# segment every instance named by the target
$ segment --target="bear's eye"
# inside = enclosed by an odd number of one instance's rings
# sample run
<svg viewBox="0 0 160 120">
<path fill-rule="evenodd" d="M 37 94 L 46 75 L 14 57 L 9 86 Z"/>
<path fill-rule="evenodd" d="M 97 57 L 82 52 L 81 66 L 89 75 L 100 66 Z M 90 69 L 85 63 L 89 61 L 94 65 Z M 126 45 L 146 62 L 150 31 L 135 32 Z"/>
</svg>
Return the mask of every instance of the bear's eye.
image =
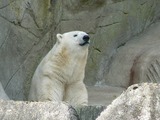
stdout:
<svg viewBox="0 0 160 120">
<path fill-rule="evenodd" d="M 78 35 L 76 34 L 73 36 L 76 37 Z"/>
</svg>

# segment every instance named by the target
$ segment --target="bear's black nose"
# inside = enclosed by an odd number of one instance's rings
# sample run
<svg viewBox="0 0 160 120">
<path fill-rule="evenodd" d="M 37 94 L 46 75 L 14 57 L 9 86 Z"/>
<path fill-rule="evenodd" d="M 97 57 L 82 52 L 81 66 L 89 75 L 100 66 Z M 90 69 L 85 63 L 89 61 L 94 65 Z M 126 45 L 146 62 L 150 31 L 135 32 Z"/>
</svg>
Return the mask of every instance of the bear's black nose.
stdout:
<svg viewBox="0 0 160 120">
<path fill-rule="evenodd" d="M 89 36 L 88 35 L 84 35 L 83 38 L 84 41 L 87 42 L 89 41 Z"/>
</svg>

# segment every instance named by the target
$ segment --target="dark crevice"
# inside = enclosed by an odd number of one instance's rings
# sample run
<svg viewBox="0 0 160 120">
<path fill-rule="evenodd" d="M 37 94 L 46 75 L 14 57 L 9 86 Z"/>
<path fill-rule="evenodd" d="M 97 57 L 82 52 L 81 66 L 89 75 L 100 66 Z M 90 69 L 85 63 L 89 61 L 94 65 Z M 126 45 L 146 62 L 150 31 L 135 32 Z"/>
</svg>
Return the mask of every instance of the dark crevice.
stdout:
<svg viewBox="0 0 160 120">
<path fill-rule="evenodd" d="M 146 1 L 140 4 L 142 6 L 146 4 L 148 2 Z"/>
<path fill-rule="evenodd" d="M 68 21 L 80 21 L 82 19 L 61 19 L 61 22 Z"/>
<path fill-rule="evenodd" d="M 56 0 L 50 0 L 50 4 L 53 5 L 57 4 L 56 3 Z"/>
<path fill-rule="evenodd" d="M 99 28 L 112 26 L 113 25 L 121 23 L 119 22 L 115 22 L 110 24 L 104 25 L 97 26 L 99 27 Z"/>
<path fill-rule="evenodd" d="M 135 90 L 139 87 L 136 86 L 132 88 L 134 89 L 132 90 Z"/>
<path fill-rule="evenodd" d="M 126 0 L 111 0 L 114 2 L 112 3 L 117 3 L 125 1 Z"/>
<path fill-rule="evenodd" d="M 27 10 L 28 13 L 32 18 L 34 22 L 38 29 L 39 28 L 40 28 L 36 20 L 36 17 L 30 3 L 28 1 L 26 5 L 27 5 L 26 11 Z"/>
<path fill-rule="evenodd" d="M 7 7 L 14 2 L 16 1 L 14 0 L 8 3 L 8 4 L 1 7 L 0 8 L 1 9 L 3 9 Z"/>
<path fill-rule="evenodd" d="M 93 46 L 93 49 L 99 52 L 99 53 L 102 52 L 100 49 Z"/>
<path fill-rule="evenodd" d="M 79 115 L 78 116 L 77 112 L 74 107 L 70 106 L 69 106 L 68 110 L 70 114 L 70 120 L 80 120 Z"/>
<path fill-rule="evenodd" d="M 34 37 L 39 38 L 41 37 L 39 36 L 38 36 L 34 33 L 32 32 L 27 28 L 23 26 L 19 25 L 17 25 L 28 32 L 34 36 Z"/>
<path fill-rule="evenodd" d="M 39 38 L 39 36 L 38 36 L 29 30 L 27 30 L 29 29 L 22 26 L 21 25 L 19 22 L 11 21 L 6 18 L 0 14 L 0 17 L 12 24 L 16 26 L 18 26 L 23 29 L 30 33 L 37 38 Z"/>
<path fill-rule="evenodd" d="M 21 65 L 19 65 L 18 69 L 12 74 L 7 83 L 5 87 L 4 86 L 5 91 L 8 86 L 10 82 L 16 74 L 21 68 L 24 64 L 26 60 L 26 59 L 25 59 Z M 30 49 L 22 56 L 27 56 L 25 57 L 27 58 L 31 50 L 33 49 L 34 45 L 30 48 L 32 49 Z"/>
<path fill-rule="evenodd" d="M 0 50 L 2 48 L 5 43 L 7 39 L 5 39 L 2 43 L 0 47 Z"/>
<path fill-rule="evenodd" d="M 128 15 L 129 14 L 128 11 L 118 10 L 116 11 L 123 13 L 124 15 Z"/>
<path fill-rule="evenodd" d="M 5 91 L 8 86 L 10 82 L 15 75 L 19 70 L 21 68 L 21 64 L 18 69 L 14 72 L 8 81 L 5 87 L 4 88 Z"/>
<path fill-rule="evenodd" d="M 6 42 L 10 33 L 10 28 L 7 33 L 6 37 L 2 43 L 0 47 L 1 50 L 2 48 Z"/>
<path fill-rule="evenodd" d="M 121 47 L 125 46 L 126 42 L 122 43 L 121 44 L 117 46 L 117 49 Z"/>
</svg>

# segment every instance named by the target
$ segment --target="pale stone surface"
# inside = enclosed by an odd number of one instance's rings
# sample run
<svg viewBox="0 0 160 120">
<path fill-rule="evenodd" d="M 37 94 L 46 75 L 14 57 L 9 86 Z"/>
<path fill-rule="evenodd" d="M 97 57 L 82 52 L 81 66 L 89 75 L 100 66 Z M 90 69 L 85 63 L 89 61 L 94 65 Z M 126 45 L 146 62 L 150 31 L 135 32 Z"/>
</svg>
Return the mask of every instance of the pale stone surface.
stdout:
<svg viewBox="0 0 160 120">
<path fill-rule="evenodd" d="M 122 94 L 116 99 L 112 102 L 112 104 L 108 106 L 106 110 L 104 110 L 101 114 L 96 120 L 159 120 L 160 116 L 160 85 L 155 83 L 146 83 L 142 84 L 136 84 L 130 87 Z"/>
<path fill-rule="evenodd" d="M 62 103 L 54 102 L 33 102 L 17 101 L 13 101 L 7 100 L 9 101 L 0 100 L 0 119 L 3 120 L 95 120 L 106 107 L 104 106 L 85 106 L 77 108 L 74 108 L 70 106 L 68 106 Z"/>
<path fill-rule="evenodd" d="M 0 100 L 0 119 L 3 120 L 70 120 L 70 118 L 69 107 L 62 103 L 44 102 L 24 102 L 6 101 Z"/>
<path fill-rule="evenodd" d="M 117 86 L 127 87 L 135 83 L 144 82 L 160 82 L 159 76 L 160 74 L 160 70 L 159 66 L 160 56 L 159 49 L 160 51 L 159 45 L 160 47 L 160 33 L 159 35 L 160 27 L 160 22 L 156 22 L 158 23 L 153 24 L 149 29 L 145 31 L 140 35 L 134 38 L 130 41 L 124 46 L 118 49 L 117 53 L 116 54 L 110 67 L 110 71 L 106 75 L 107 79 L 107 83 L 112 85 Z"/>
</svg>

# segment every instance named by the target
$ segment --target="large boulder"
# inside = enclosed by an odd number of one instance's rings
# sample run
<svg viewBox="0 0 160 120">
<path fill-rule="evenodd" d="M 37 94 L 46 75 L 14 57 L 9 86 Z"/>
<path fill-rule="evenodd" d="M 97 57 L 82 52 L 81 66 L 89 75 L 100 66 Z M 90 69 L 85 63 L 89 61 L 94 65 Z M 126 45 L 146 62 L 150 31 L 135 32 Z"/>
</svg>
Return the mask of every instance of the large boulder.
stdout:
<svg viewBox="0 0 160 120">
<path fill-rule="evenodd" d="M 44 102 L 24 102 L 6 101 L 0 100 L 0 119 L 7 120 L 70 120 L 71 115 L 70 117 L 69 107 L 62 103 Z"/>
<path fill-rule="evenodd" d="M 13 101 L 7 100 L 9 101 L 0 100 L 0 119 L 7 120 L 95 120 L 106 107 L 104 106 L 86 106 L 74 108 L 70 106 L 65 105 L 64 103 L 56 102 L 35 102 L 17 101 Z"/>
<path fill-rule="evenodd" d="M 143 84 L 136 84 L 130 87 L 117 98 L 108 106 L 106 110 L 104 110 L 101 114 L 96 120 L 159 120 L 160 116 L 160 84 L 152 83 L 145 83 Z"/>
</svg>

